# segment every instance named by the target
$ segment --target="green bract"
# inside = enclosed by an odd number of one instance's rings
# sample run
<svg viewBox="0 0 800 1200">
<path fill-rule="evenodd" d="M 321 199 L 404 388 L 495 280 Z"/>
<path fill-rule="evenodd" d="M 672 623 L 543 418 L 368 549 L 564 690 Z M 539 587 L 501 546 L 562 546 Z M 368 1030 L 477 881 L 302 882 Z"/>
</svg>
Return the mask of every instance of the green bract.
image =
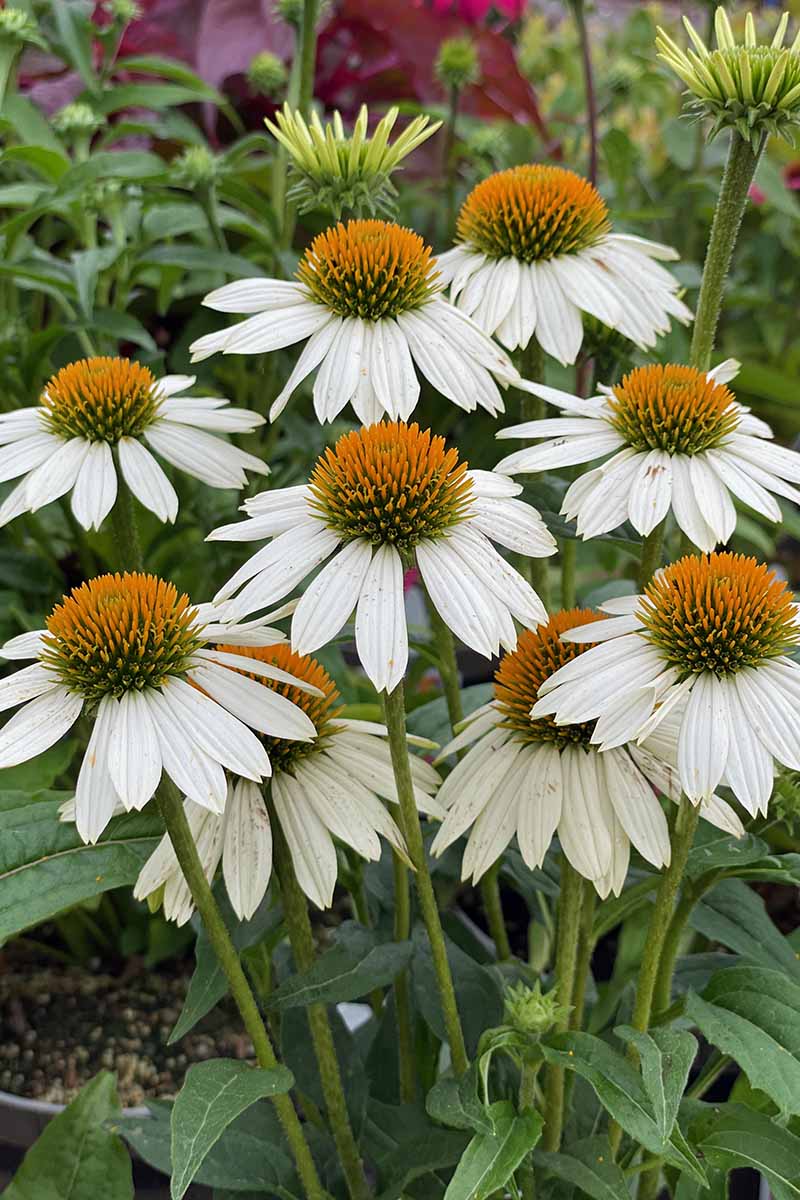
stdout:
<svg viewBox="0 0 800 1200">
<path fill-rule="evenodd" d="M 403 159 L 437 130 L 442 122 L 431 125 L 427 116 L 416 117 L 391 145 L 389 137 L 398 115 L 398 108 L 392 108 L 377 125 L 372 137 L 367 136 L 368 108 L 362 105 L 351 135 L 346 134 L 339 111 L 334 113 L 332 121 L 323 125 L 315 111 L 309 123 L 286 103 L 276 117 L 276 124 L 266 119 L 267 128 L 288 152 L 293 176 L 289 195 L 301 212 L 326 208 L 338 220 L 346 210 L 359 215 L 394 214 L 396 190 L 391 181 L 391 173 L 398 169 Z"/>
<path fill-rule="evenodd" d="M 784 12 L 770 45 L 758 44 L 752 14 L 747 14 L 744 44 L 737 44 L 725 10 L 720 7 L 716 10 L 715 25 L 717 48 L 710 51 L 689 20 L 684 17 L 685 26 L 694 46 L 693 50 L 684 51 L 660 27 L 656 41 L 659 55 L 683 80 L 695 98 L 689 106 L 697 115 L 710 115 L 714 121 L 711 138 L 724 128 L 734 128 L 757 151 L 764 136 L 774 133 L 793 143 L 793 126 L 800 122 L 800 33 L 789 48 L 783 46 L 789 14 Z"/>
</svg>

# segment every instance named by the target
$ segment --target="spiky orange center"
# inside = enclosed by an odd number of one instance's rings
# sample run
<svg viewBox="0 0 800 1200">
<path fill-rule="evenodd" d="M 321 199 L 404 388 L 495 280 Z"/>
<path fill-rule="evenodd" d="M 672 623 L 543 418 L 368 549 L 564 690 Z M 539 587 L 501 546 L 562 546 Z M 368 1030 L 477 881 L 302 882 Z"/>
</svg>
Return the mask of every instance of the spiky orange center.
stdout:
<svg viewBox="0 0 800 1200">
<path fill-rule="evenodd" d="M 80 437 L 90 441 L 105 441 L 114 445 L 123 437 L 137 437 L 156 418 L 158 407 L 157 384 L 152 372 L 137 362 L 122 357 L 93 357 L 68 364 L 54 375 L 45 387 L 41 400 L 48 425 L 55 434 L 65 438 Z"/>
<path fill-rule="evenodd" d="M 677 667 L 685 675 L 707 671 L 723 676 L 745 667 L 757 666 L 766 660 L 785 653 L 800 644 L 800 630 L 795 625 L 795 605 L 786 584 L 765 565 L 753 558 L 721 551 L 700 557 L 686 556 L 666 568 L 647 586 L 641 608 L 646 637 L 662 651 L 668 663 Z"/>
<path fill-rule="evenodd" d="M 118 697 L 128 691 L 158 686 L 168 676 L 181 673 L 200 642 L 193 627 L 196 612 L 186 595 L 180 595 L 174 585 L 150 574 L 126 573 L 99 576 L 76 588 L 58 604 L 48 618 L 43 659 L 55 669 L 66 686 L 93 702 L 107 695 Z"/>
<path fill-rule="evenodd" d="M 627 443 L 640 451 L 656 449 L 672 454 L 693 455 L 718 445 L 737 428 L 739 421 L 733 394 L 725 385 L 713 382 L 704 372 L 688 366 L 655 364 L 637 368 L 628 373 L 614 389 L 608 403 L 612 413 L 611 424 Z"/>
<path fill-rule="evenodd" d="M 297 277 L 317 301 L 339 315 L 374 320 L 391 317 L 424 304 L 437 291 L 436 280 L 438 275 L 431 250 L 415 232 L 399 225 L 378 220 L 353 220 L 329 228 L 318 235 L 307 249 L 298 269 Z"/>
<path fill-rule="evenodd" d="M 512 256 L 526 263 L 578 252 L 592 246 L 611 229 L 606 205 L 593 185 L 572 171 L 560 167 L 531 164 L 514 167 L 491 175 L 476 186 L 463 204 L 457 221 L 457 238 L 492 258 Z"/>
<path fill-rule="evenodd" d="M 570 744 L 588 745 L 595 723 L 591 722 L 557 727 L 552 717 L 531 718 L 530 712 L 538 697 L 539 688 L 555 671 L 595 644 L 563 642 L 559 639 L 566 630 L 602 619 L 602 615 L 590 609 L 573 608 L 555 613 L 546 624 L 534 630 L 524 630 L 519 637 L 516 650 L 504 656 L 495 675 L 494 691 L 502 716 L 502 724 L 513 731 L 517 738 L 527 743 L 550 742 L 561 748 Z"/>
<path fill-rule="evenodd" d="M 407 553 L 424 538 L 435 538 L 466 517 L 472 497 L 472 482 L 466 475 L 467 467 L 454 448 L 446 449 L 444 438 L 403 422 L 381 422 L 346 434 L 318 460 L 311 477 L 312 505 L 327 524 L 345 539 L 366 538 L 376 546 L 388 543 Z"/>
<path fill-rule="evenodd" d="M 251 674 L 244 668 L 243 673 L 288 699 L 306 713 L 316 727 L 317 737 L 313 742 L 292 741 L 261 735 L 262 740 L 269 755 L 274 769 L 288 771 L 302 759 L 318 753 L 335 733 L 334 719 L 341 712 L 340 695 L 335 684 L 325 669 L 312 656 L 295 653 L 286 642 L 267 647 L 247 647 L 222 645 L 220 649 L 247 658 L 264 662 L 292 674 L 324 692 L 324 697 L 315 696 L 292 685 L 268 679 L 260 675 Z"/>
</svg>

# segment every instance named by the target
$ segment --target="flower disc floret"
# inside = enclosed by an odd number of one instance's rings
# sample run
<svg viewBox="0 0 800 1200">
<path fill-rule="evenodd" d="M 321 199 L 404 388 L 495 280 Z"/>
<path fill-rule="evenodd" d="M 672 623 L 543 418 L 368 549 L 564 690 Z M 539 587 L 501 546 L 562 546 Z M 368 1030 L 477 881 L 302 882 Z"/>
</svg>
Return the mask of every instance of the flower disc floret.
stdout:
<svg viewBox="0 0 800 1200">
<path fill-rule="evenodd" d="M 339 315 L 375 321 L 395 316 L 419 307 L 434 296 L 438 290 L 436 269 L 431 250 L 419 235 L 398 225 L 378 220 L 356 220 L 333 226 L 319 234 L 307 249 L 296 276 L 317 301 Z"/>
<path fill-rule="evenodd" d="M 118 698 L 126 692 L 159 686 L 166 678 L 186 670 L 193 653 L 202 645 L 195 628 L 196 612 L 186 595 L 180 595 L 174 585 L 147 573 L 125 573 L 100 576 L 74 589 L 53 611 L 46 622 L 48 633 L 44 640 L 43 660 L 53 669 L 67 688 L 92 702 L 107 696 Z"/>
<path fill-rule="evenodd" d="M 735 432 L 739 422 L 733 395 L 727 387 L 692 367 L 659 364 L 635 368 L 614 387 L 608 402 L 611 411 L 610 424 L 624 438 L 626 443 L 639 451 L 662 450 L 670 454 L 694 455 L 720 444 L 724 438 Z"/>
<path fill-rule="evenodd" d="M 114 445 L 123 437 L 138 437 L 156 419 L 159 403 L 155 378 L 149 369 L 134 361 L 119 357 L 95 357 L 77 361 L 65 366 L 53 376 L 44 389 L 41 402 L 47 424 L 53 433 L 64 438 L 79 437 L 91 442 L 106 442 Z"/>
<path fill-rule="evenodd" d="M 572 171 L 563 168 L 533 164 L 519 166 L 491 175 L 476 186 L 464 202 L 457 223 L 457 240 L 468 244 L 491 258 L 512 256 L 527 263 L 579 252 L 596 244 L 611 228 L 606 205 L 593 185 Z"/>
<path fill-rule="evenodd" d="M 421 431 L 417 423 L 383 422 L 346 434 L 318 460 L 310 480 L 311 504 L 328 526 L 347 540 L 367 538 L 374 546 L 389 544 L 402 553 L 411 551 L 421 540 L 439 537 L 467 516 L 473 493 L 466 462 L 460 462 L 456 448 L 446 449 L 444 438 Z"/>
<path fill-rule="evenodd" d="M 787 586 L 767 566 L 750 557 L 724 552 L 698 557 L 686 556 L 660 572 L 645 591 L 640 611 L 647 638 L 660 649 L 669 664 L 678 668 L 686 676 L 707 671 L 723 677 L 784 654 L 800 643 L 800 630 L 796 624 L 795 605 Z"/>
<path fill-rule="evenodd" d="M 527 744 L 550 742 L 560 749 L 572 744 L 589 745 L 595 722 L 559 725 L 550 716 L 533 719 L 529 713 L 537 700 L 540 687 L 556 670 L 592 647 L 595 643 L 574 643 L 561 641 L 561 634 L 569 629 L 603 619 L 591 609 L 574 608 L 554 614 L 547 623 L 534 631 L 526 630 L 521 633 L 515 651 L 504 656 L 495 675 L 494 691 L 503 726 L 514 731 L 515 737 Z"/>
</svg>

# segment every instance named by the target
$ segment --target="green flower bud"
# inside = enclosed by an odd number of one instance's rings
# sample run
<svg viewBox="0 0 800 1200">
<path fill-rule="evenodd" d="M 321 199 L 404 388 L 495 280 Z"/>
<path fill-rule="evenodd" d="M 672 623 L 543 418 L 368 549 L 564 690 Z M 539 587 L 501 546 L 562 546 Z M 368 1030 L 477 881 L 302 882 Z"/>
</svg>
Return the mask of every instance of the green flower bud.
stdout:
<svg viewBox="0 0 800 1200">
<path fill-rule="evenodd" d="M 435 65 L 435 74 L 439 81 L 448 89 L 462 90 L 465 86 L 477 82 L 480 74 L 477 51 L 471 40 L 466 37 L 455 37 L 446 40 L 441 44 Z"/>
<path fill-rule="evenodd" d="M 136 0 L 110 0 L 108 6 L 108 10 L 113 22 L 119 25 L 126 25 L 140 17 L 142 12 L 140 7 Z"/>
<path fill-rule="evenodd" d="M 36 21 L 22 9 L 15 7 L 5 7 L 0 10 L 0 43 L 14 43 L 21 47 L 27 44 L 34 44 L 42 48 L 46 48 L 46 43 L 40 35 Z"/>
<path fill-rule="evenodd" d="M 781 822 L 792 836 L 800 836 L 800 772 L 781 767 L 776 775 L 772 798 L 770 804 L 771 814 Z"/>
<path fill-rule="evenodd" d="M 693 98 L 688 107 L 696 116 L 709 115 L 713 120 L 710 138 L 725 128 L 734 128 L 757 152 L 765 135 L 775 134 L 793 143 L 793 126 L 800 123 L 800 33 L 789 48 L 783 46 L 789 14 L 784 12 L 770 44 L 758 44 L 752 14 L 747 14 L 744 43 L 736 43 L 725 9 L 717 8 L 715 22 L 717 48 L 710 51 L 687 17 L 683 21 L 695 49 L 684 51 L 659 27 L 656 42 L 659 55 L 685 83 Z"/>
<path fill-rule="evenodd" d="M 437 130 L 441 123 L 430 124 L 427 116 L 416 117 L 390 145 L 389 137 L 398 115 L 398 108 L 391 109 L 378 124 L 372 136 L 368 136 L 368 109 L 362 106 L 351 135 L 346 133 L 340 114 L 335 112 L 331 121 L 324 125 L 314 111 L 308 124 L 300 113 L 285 104 L 273 122 L 268 119 L 264 122 L 275 138 L 288 151 L 291 171 L 291 184 L 288 195 L 302 213 L 316 209 L 327 209 L 337 221 L 346 210 L 359 215 L 393 215 L 395 191 L 390 174 L 400 166 L 403 159 Z"/>
<path fill-rule="evenodd" d="M 104 123 L 104 119 L 92 109 L 90 105 L 80 102 L 75 102 L 66 105 L 53 115 L 52 122 L 53 128 L 59 133 L 69 136 L 84 134 L 90 134 L 101 128 Z"/>
<path fill-rule="evenodd" d="M 203 146 L 189 146 L 177 158 L 172 161 L 170 168 L 170 180 L 174 185 L 191 189 L 209 187 L 216 180 L 218 169 L 217 160 L 210 150 Z"/>
<path fill-rule="evenodd" d="M 521 982 L 507 989 L 505 995 L 505 1022 L 518 1032 L 530 1036 L 539 1037 L 548 1032 L 571 1012 L 571 1006 L 562 1005 L 558 1001 L 555 989 L 542 993 L 540 980 L 532 988 Z"/>
<path fill-rule="evenodd" d="M 269 98 L 273 98 L 279 95 L 285 90 L 288 78 L 287 69 L 282 60 L 272 53 L 265 51 L 256 55 L 251 61 L 247 71 L 247 79 L 250 86 L 256 93 Z"/>
<path fill-rule="evenodd" d="M 275 10 L 280 17 L 286 22 L 298 28 L 302 25 L 304 9 L 304 0 L 276 0 Z"/>
</svg>

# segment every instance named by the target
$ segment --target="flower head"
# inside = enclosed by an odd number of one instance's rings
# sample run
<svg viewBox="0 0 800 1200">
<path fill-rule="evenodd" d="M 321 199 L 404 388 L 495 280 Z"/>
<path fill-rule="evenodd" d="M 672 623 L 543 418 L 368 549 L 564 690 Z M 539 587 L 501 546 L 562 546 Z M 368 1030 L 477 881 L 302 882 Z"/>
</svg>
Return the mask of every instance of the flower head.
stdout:
<svg viewBox="0 0 800 1200">
<path fill-rule="evenodd" d="M 468 37 L 453 37 L 444 40 L 440 47 L 434 67 L 436 77 L 446 88 L 458 91 L 469 85 L 477 82 L 480 77 L 480 69 L 477 51 L 473 41 Z"/>
<path fill-rule="evenodd" d="M 254 56 L 247 69 L 247 81 L 251 88 L 259 94 L 271 98 L 279 95 L 285 90 L 288 80 L 288 72 L 283 60 L 273 53 L 267 51 L 263 51 Z"/>
<path fill-rule="evenodd" d="M 217 597 L 231 615 L 254 612 L 291 591 L 305 576 L 334 555 L 307 587 L 292 622 L 292 645 L 299 653 L 310 653 L 335 637 L 356 608 L 355 637 L 361 662 L 376 688 L 391 691 L 406 672 L 408 645 L 404 603 L 404 570 L 416 566 L 441 617 L 464 642 L 488 657 L 516 643 L 515 618 L 524 626 L 535 626 L 547 616 L 533 589 L 492 546 L 490 538 L 522 554 L 543 558 L 555 552 L 555 542 L 534 509 L 514 498 L 522 488 L 494 472 L 470 471 L 454 448 L 447 449 L 442 438 L 403 422 L 384 422 L 346 434 L 318 460 L 307 485 L 266 492 L 244 503 L 249 520 L 215 530 L 211 539 L 240 540 L 275 538 L 271 545 L 256 552 L 225 585 Z"/>
<path fill-rule="evenodd" d="M 218 178 L 220 167 L 219 160 L 209 148 L 203 145 L 190 145 L 170 163 L 171 182 L 175 185 L 189 190 L 208 189 Z"/>
<path fill-rule="evenodd" d="M 557 1023 L 568 1015 L 571 1010 L 570 1006 L 559 1003 L 556 989 L 552 989 L 546 993 L 542 992 L 541 980 L 537 980 L 532 988 L 521 981 L 507 988 L 504 997 L 504 1021 L 519 1033 L 540 1037 L 555 1027 Z"/>
<path fill-rule="evenodd" d="M 549 707 L 538 705 L 537 694 L 563 671 L 576 671 L 591 652 L 593 627 L 602 630 L 608 623 L 590 610 L 575 609 L 554 614 L 545 626 L 521 633 L 515 650 L 504 656 L 495 675 L 494 699 L 469 717 L 454 740 L 441 751 L 438 761 L 469 747 L 440 788 L 439 801 L 449 812 L 433 842 L 433 852 L 438 855 L 469 829 L 461 875 L 477 881 L 503 852 L 515 834 L 525 863 L 531 868 L 541 866 L 555 832 L 571 865 L 594 885 L 601 896 L 620 892 L 627 870 L 631 844 L 656 868 L 669 863 L 670 847 L 667 822 L 655 792 L 677 801 L 681 797 L 675 764 L 675 739 L 669 740 L 666 726 L 658 746 L 626 744 L 626 738 L 598 748 L 598 731 L 604 732 L 594 710 L 582 712 L 579 695 L 567 718 L 554 720 Z M 709 798 L 703 815 L 730 831 L 742 832 L 736 816 L 717 798 Z M 565 639 L 578 626 L 582 641 Z"/>
<path fill-rule="evenodd" d="M 594 186 L 567 168 L 531 163 L 495 173 L 478 184 L 466 198 L 457 221 L 457 246 L 438 258 L 443 281 L 450 284 L 452 301 L 509 349 L 524 348 L 535 334 L 543 349 L 565 364 L 574 362 L 583 341 L 582 313 L 596 318 L 645 349 L 655 344 L 658 335 L 667 332 L 671 316 L 685 323 L 692 314 L 678 298 L 678 283 L 656 260 L 677 258 L 671 247 L 612 232 L 607 207 Z"/>
<path fill-rule="evenodd" d="M 380 120 L 371 138 L 367 134 L 369 117 L 366 105 L 362 105 L 351 135 L 346 134 L 339 112 L 335 112 L 331 121 L 324 126 L 314 111 L 308 125 L 299 110 L 294 110 L 286 103 L 273 121 L 264 121 L 272 134 L 288 152 L 292 169 L 292 184 L 289 194 L 303 212 L 315 209 L 327 209 L 337 221 L 344 211 L 393 214 L 397 192 L 391 180 L 392 173 L 400 167 L 404 158 L 436 132 L 442 123 L 430 124 L 427 116 L 416 117 L 391 145 L 388 139 L 397 119 L 399 110 L 394 107 Z"/>
<path fill-rule="evenodd" d="M 180 469 L 213 487 L 240 488 L 246 483 L 245 470 L 268 474 L 265 464 L 213 434 L 250 431 L 264 422 L 258 414 L 229 407 L 224 399 L 178 396 L 195 382 L 193 377 L 167 376 L 158 381 L 147 367 L 123 357 L 93 357 L 68 364 L 54 375 L 44 389 L 38 406 L 0 414 L 0 481 L 24 477 L 0 506 L 0 526 L 26 511 L 35 511 L 71 490 L 73 514 L 84 528 L 99 528 L 117 500 L 118 471 L 139 501 L 163 521 L 174 521 L 178 510 L 178 496 L 150 449 Z"/>
<path fill-rule="evenodd" d="M 648 535 L 671 509 L 681 530 L 705 552 L 731 537 L 737 521 L 732 496 L 773 522 L 782 518 L 775 494 L 800 501 L 800 454 L 771 443 L 772 429 L 736 401 L 727 384 L 735 375 L 739 364 L 730 359 L 707 373 L 681 365 L 650 365 L 632 369 L 616 386 L 600 388 L 600 395 L 587 399 L 532 384 L 533 389 L 562 411 L 556 418 L 525 423 L 499 432 L 501 438 L 547 439 L 538 445 L 515 452 L 501 461 L 496 469 L 513 475 L 606 459 L 573 482 L 564 496 L 562 514 L 577 521 L 578 534 L 588 539 L 630 521 L 639 534 Z"/>
<path fill-rule="evenodd" d="M 90 105 L 82 102 L 73 102 L 64 106 L 53 115 L 52 122 L 54 129 L 60 133 L 70 135 L 85 135 L 93 133 L 103 126 L 105 120 Z"/>
<path fill-rule="evenodd" d="M 613 618 L 564 633 L 568 641 L 601 643 L 555 673 L 542 687 L 532 715 L 553 717 L 558 725 L 578 719 L 598 720 L 590 740 L 605 750 L 627 741 L 657 738 L 663 725 L 677 726 L 677 762 L 681 787 L 694 803 L 707 800 L 720 783 L 726 784 L 749 812 L 766 811 L 773 784 L 773 759 L 793 769 L 800 769 L 800 665 L 790 657 L 800 645 L 798 608 L 786 586 L 769 568 L 745 556 L 725 552 L 681 559 L 658 573 L 643 595 L 627 597 L 602 606 Z"/>
<path fill-rule="evenodd" d="M 272 871 L 273 819 L 278 821 L 289 848 L 297 878 L 306 895 L 322 909 L 331 905 L 338 872 L 335 842 L 339 840 L 370 861 L 381 857 L 381 836 L 405 859 L 406 847 L 398 827 L 383 802 L 398 803 L 385 727 L 343 717 L 340 695 L 326 670 L 312 658 L 294 653 L 285 644 L 239 650 L 243 670 L 266 667 L 279 673 L 278 678 L 253 673 L 250 678 L 304 711 L 314 726 L 316 738 L 302 742 L 261 735 L 272 764 L 272 777 L 261 786 L 244 779 L 230 779 L 224 813 L 205 813 L 190 799 L 185 806 L 208 877 L 212 879 L 220 860 L 228 894 L 236 914 L 248 920 L 263 899 Z M 134 892 L 140 899 L 163 890 L 164 915 L 180 923 L 187 921 L 194 906 L 167 837 L 144 866 Z M 422 812 L 444 816 L 434 796 L 439 783 L 438 773 L 421 758 L 410 756 L 416 803 Z"/>
<path fill-rule="evenodd" d="M 274 421 L 300 383 L 319 367 L 313 390 L 315 412 L 321 422 L 332 421 L 349 401 L 363 425 L 370 425 L 385 415 L 407 420 L 417 404 L 420 390 L 417 369 L 437 390 L 467 412 L 481 406 L 493 415 L 504 409 L 499 387 L 529 388 L 506 355 L 476 323 L 442 298 L 438 264 L 419 235 L 392 222 L 370 219 L 340 223 L 319 234 L 304 253 L 295 282 L 267 279 L 246 279 L 221 288 L 205 297 L 204 304 L 219 311 L 255 314 L 237 325 L 199 338 L 190 348 L 195 361 L 216 353 L 263 353 L 309 339 L 290 377 L 269 411 Z"/>
<path fill-rule="evenodd" d="M 747 13 L 744 43 L 737 44 L 725 9 L 718 7 L 715 16 L 716 49 L 709 50 L 687 17 L 682 18 L 694 48 L 684 52 L 661 27 L 656 41 L 659 55 L 681 78 L 694 98 L 690 106 L 696 115 L 710 115 L 713 119 L 711 138 L 724 128 L 732 127 L 758 152 L 765 134 L 775 134 L 793 142 L 793 126 L 800 122 L 800 34 L 790 48 L 783 45 L 789 14 L 784 12 L 770 45 L 758 44 L 753 14 Z"/>
<path fill-rule="evenodd" d="M 240 670 L 253 671 L 240 647 L 271 646 L 285 635 L 265 623 L 270 617 L 244 625 L 215 624 L 210 606 L 195 606 L 170 583 L 151 574 L 127 573 L 99 576 L 76 588 L 53 609 L 44 629 L 21 635 L 0 648 L 4 659 L 35 659 L 32 665 L 0 680 L 0 709 L 22 706 L 0 731 L 0 766 L 9 767 L 36 757 L 66 733 L 85 710 L 94 724 L 76 786 L 74 814 L 82 838 L 95 842 L 117 808 L 141 808 L 153 796 L 164 770 L 199 807 L 222 813 L 227 791 L 224 769 L 256 782 L 272 773 L 268 750 L 257 735 L 309 741 L 317 731 L 303 708 L 255 683 Z M 261 661 L 257 674 L 316 694 L 315 685 Z M 228 645 L 207 649 L 224 637 Z"/>
</svg>

